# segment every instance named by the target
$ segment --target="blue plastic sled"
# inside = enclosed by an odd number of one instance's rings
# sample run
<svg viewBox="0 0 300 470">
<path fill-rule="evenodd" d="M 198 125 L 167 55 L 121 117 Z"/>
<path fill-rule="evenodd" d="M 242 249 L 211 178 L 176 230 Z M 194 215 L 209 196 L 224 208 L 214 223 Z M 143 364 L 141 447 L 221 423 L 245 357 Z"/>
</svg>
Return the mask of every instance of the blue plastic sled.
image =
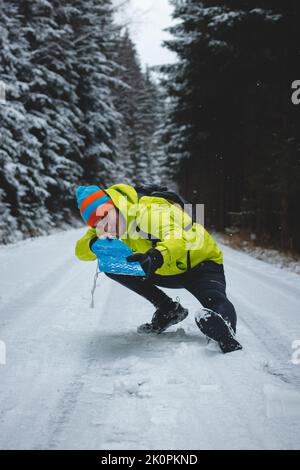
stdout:
<svg viewBox="0 0 300 470">
<path fill-rule="evenodd" d="M 107 240 L 109 239 L 98 239 L 92 246 L 92 251 L 96 254 L 98 261 L 99 271 L 116 274 L 139 276 L 146 276 L 139 262 L 134 262 L 130 263 L 126 261 L 126 257 L 130 256 L 132 253 L 131 249 L 124 244 L 121 240 L 117 239 Z"/>
</svg>

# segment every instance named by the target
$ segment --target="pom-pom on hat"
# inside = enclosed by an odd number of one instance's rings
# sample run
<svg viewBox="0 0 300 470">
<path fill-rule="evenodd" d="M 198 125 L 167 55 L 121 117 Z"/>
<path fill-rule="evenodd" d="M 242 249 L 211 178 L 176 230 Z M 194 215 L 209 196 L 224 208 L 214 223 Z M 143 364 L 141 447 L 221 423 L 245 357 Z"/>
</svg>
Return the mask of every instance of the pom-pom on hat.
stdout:
<svg viewBox="0 0 300 470">
<path fill-rule="evenodd" d="M 113 200 L 102 190 L 97 186 L 79 186 L 76 190 L 76 194 L 78 206 L 80 210 L 81 215 L 85 223 L 90 226 L 94 228 L 104 215 L 114 208 Z"/>
</svg>

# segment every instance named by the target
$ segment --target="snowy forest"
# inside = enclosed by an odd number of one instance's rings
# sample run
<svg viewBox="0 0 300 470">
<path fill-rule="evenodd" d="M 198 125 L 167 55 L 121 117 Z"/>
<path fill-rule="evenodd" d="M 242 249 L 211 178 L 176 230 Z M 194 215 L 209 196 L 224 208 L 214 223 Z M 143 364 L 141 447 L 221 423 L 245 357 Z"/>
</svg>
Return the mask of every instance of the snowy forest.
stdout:
<svg viewBox="0 0 300 470">
<path fill-rule="evenodd" d="M 82 450 L 85 464 L 91 454 L 97 465 L 121 465 L 136 469 L 141 464 L 203 464 L 203 450 L 237 450 L 300 450 L 300 210 L 300 1 L 291 0 L 0 0 L 0 447 L 11 461 L 13 450 L 38 451 L 15 453 L 22 458 L 51 454 L 61 461 L 63 449 L 78 462 Z"/>
<path fill-rule="evenodd" d="M 300 253 L 300 228 L 297 204 L 300 198 L 300 107 L 292 103 L 292 83 L 300 78 L 299 61 L 299 37 L 300 5 L 294 0 L 216 1 L 172 0 L 174 24 L 169 30 L 172 36 L 164 45 L 177 54 L 177 61 L 172 64 L 143 69 L 128 29 L 115 21 L 115 7 L 110 0 L 0 0 L 0 81 L 2 92 L 0 107 L 0 243 L 6 244 L 24 238 L 47 233 L 54 228 L 75 224 L 78 216 L 74 190 L 78 184 L 96 184 L 102 187 L 121 182 L 132 184 L 147 182 L 174 185 L 188 201 L 205 204 L 205 224 L 218 231 L 239 230 L 255 234 L 257 242 Z"/>
<path fill-rule="evenodd" d="M 115 24 L 113 8 L 109 0 L 70 1 L 24 0 L 1 0 L 1 45 L 0 60 L 1 80 L 6 86 L 6 102 L 1 104 L 1 154 L 0 190 L 1 206 L 0 239 L 3 244 L 22 236 L 33 236 L 47 232 L 50 228 L 67 224 L 78 214 L 73 191 L 79 183 L 97 184 L 106 187 L 118 181 L 135 182 L 150 178 L 155 180 L 163 153 L 161 149 L 160 136 L 163 102 L 160 89 L 153 82 L 148 71 L 143 72 L 128 32 Z"/>
</svg>

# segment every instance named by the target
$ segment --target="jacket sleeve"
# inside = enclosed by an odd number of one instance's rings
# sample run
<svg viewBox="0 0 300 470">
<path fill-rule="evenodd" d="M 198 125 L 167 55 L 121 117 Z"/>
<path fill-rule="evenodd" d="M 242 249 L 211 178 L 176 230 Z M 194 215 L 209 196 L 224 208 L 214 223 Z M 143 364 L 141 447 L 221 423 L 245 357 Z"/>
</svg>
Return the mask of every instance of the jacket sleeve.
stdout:
<svg viewBox="0 0 300 470">
<path fill-rule="evenodd" d="M 149 233 L 156 238 L 160 239 L 155 248 L 160 251 L 164 259 L 164 263 L 170 264 L 186 255 L 186 245 L 182 225 L 181 211 L 168 204 L 156 204 L 142 208 L 137 222 L 140 228 L 144 232 Z"/>
<path fill-rule="evenodd" d="M 84 261 L 93 261 L 97 259 L 96 255 L 92 252 L 90 248 L 90 241 L 97 237 L 96 232 L 96 230 L 91 228 L 86 233 L 82 238 L 77 241 L 75 251 L 76 256 L 79 260 Z"/>
</svg>

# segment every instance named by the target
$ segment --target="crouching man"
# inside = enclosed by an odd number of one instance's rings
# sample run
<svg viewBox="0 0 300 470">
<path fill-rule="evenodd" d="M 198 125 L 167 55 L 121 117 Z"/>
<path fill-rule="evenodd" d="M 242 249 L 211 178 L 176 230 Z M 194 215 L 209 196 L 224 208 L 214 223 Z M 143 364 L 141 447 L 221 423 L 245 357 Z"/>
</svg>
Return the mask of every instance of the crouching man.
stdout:
<svg viewBox="0 0 300 470">
<path fill-rule="evenodd" d="M 150 322 L 142 325 L 138 328 L 139 332 L 159 334 L 172 325 L 176 324 L 186 318 L 188 311 L 178 302 L 169 297 L 160 287 L 180 289 L 184 288 L 194 295 L 201 304 L 202 309 L 195 319 L 197 325 L 203 334 L 217 342 L 224 353 L 243 348 L 235 338 L 237 318 L 235 308 L 227 297 L 222 253 L 212 237 L 201 224 L 193 223 L 189 215 L 183 209 L 166 198 L 155 195 L 139 195 L 134 187 L 124 184 L 118 184 L 104 190 L 96 186 L 80 186 L 76 191 L 78 206 L 83 220 L 89 227 L 88 232 L 76 243 L 76 256 L 82 261 L 92 261 L 97 258 L 92 249 L 95 241 L 99 238 L 120 238 L 134 253 L 126 259 L 129 263 L 139 261 L 145 273 L 145 277 L 121 275 L 106 273 L 107 276 L 143 297 L 153 304 L 155 311 Z"/>
</svg>

